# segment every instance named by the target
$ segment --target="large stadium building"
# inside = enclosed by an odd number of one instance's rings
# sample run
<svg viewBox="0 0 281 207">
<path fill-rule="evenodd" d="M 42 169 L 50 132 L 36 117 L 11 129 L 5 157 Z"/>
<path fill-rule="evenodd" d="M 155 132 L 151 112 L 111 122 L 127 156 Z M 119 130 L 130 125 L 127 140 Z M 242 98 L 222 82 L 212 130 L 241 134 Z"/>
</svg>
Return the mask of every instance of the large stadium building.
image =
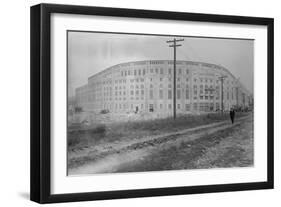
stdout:
<svg viewBox="0 0 281 207">
<path fill-rule="evenodd" d="M 164 116 L 173 114 L 174 69 L 174 62 L 171 60 L 149 60 L 145 61 L 139 61 L 123 63 L 110 67 L 88 78 L 87 84 L 77 88 L 75 92 L 76 100 L 76 107 L 80 108 L 84 111 L 90 111 L 99 113 L 105 110 L 111 113 L 156 113 Z M 228 110 L 232 107 L 243 109 L 251 107 L 253 101 L 252 94 L 225 68 L 218 65 L 200 62 L 186 61 L 176 61 L 176 110 L 178 114 L 202 112 L 210 112 L 222 110 Z"/>
</svg>

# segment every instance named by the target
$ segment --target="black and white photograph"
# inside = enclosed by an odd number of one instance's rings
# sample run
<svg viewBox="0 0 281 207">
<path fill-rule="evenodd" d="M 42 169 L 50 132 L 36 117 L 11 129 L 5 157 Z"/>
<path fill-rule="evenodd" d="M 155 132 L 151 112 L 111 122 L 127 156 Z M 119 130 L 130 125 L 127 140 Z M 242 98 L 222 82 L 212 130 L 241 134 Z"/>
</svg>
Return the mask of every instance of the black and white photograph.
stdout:
<svg viewBox="0 0 281 207">
<path fill-rule="evenodd" d="M 162 10 L 159 6 L 140 9 L 127 7 L 53 4 L 37 4 L 30 8 L 30 146 L 30 199 L 38 203 L 51 203 L 182 195 L 213 193 L 214 205 L 219 206 L 219 192 L 274 189 L 274 18 L 248 14 L 248 9 L 244 15 L 235 15 L 228 11 L 223 12 L 197 13 L 187 9 L 180 12 L 172 9 Z M 198 198 L 194 197 L 194 204 L 198 205 Z M 8 123 L 14 128 L 15 120 Z M 232 203 L 224 195 L 227 204 Z M 211 203 L 207 199 L 204 205 Z M 176 203 L 172 201 L 168 206 Z"/>
<path fill-rule="evenodd" d="M 85 175 L 107 173 L 118 173 L 181 170 L 188 170 L 253 167 L 255 162 L 254 157 L 254 100 L 253 96 L 254 82 L 254 39 L 245 39 L 167 35 L 116 33 L 93 31 L 81 31 L 69 30 L 67 34 L 67 154 L 67 175 Z"/>
</svg>

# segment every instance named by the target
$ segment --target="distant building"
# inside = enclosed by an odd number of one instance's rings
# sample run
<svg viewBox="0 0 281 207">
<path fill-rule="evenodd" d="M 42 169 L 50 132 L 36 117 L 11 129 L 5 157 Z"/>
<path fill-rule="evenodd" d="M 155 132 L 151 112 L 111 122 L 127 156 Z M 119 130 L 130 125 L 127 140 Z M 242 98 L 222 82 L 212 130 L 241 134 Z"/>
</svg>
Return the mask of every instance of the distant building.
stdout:
<svg viewBox="0 0 281 207">
<path fill-rule="evenodd" d="M 82 108 L 85 111 L 101 112 L 103 109 L 113 113 L 142 112 L 147 112 L 168 115 L 172 115 L 173 111 L 173 61 L 167 60 L 149 60 L 147 61 L 141 61 L 122 63 L 106 69 L 88 78 L 88 83 L 76 89 L 75 93 L 77 106 Z M 252 95 L 245 88 L 226 68 L 218 65 L 200 62 L 186 61 L 177 61 L 176 76 L 176 103 L 177 113 L 208 112 L 222 110 L 221 98 L 223 90 L 223 106 L 224 110 L 228 110 L 232 107 L 248 108 L 253 102 Z M 223 84 L 219 78 L 224 76 Z"/>
</svg>

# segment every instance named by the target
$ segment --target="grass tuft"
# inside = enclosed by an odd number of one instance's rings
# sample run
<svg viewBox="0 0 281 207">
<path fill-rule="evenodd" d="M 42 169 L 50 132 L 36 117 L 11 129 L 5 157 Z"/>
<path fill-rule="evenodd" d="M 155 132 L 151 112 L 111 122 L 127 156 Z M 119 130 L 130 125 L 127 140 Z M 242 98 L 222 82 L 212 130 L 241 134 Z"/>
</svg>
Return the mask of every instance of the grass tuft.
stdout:
<svg viewBox="0 0 281 207">
<path fill-rule="evenodd" d="M 123 122 L 106 124 L 101 124 L 84 128 L 82 126 L 78 127 L 78 126 L 68 128 L 68 146 L 72 148 L 79 147 L 77 148 L 99 144 L 100 142 L 107 143 L 123 140 L 128 140 L 141 138 L 146 136 L 157 135 L 169 132 L 175 132 L 181 130 L 203 125 L 217 122 L 221 121 L 230 120 L 228 112 L 224 114 L 218 113 L 211 113 L 213 114 L 191 115 L 186 115 L 178 116 L 175 120 L 171 117 L 167 118 L 150 120 L 137 121 Z M 247 115 L 247 113 L 236 113 L 236 118 Z"/>
</svg>

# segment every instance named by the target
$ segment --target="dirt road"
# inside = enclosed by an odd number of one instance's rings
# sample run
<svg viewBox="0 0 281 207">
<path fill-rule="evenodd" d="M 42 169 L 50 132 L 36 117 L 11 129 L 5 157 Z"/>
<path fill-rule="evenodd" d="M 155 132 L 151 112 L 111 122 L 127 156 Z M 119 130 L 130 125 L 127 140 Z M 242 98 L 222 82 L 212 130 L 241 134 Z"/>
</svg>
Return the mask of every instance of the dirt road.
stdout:
<svg viewBox="0 0 281 207">
<path fill-rule="evenodd" d="M 113 143 L 89 147 L 82 150 L 74 151 L 68 153 L 69 166 L 68 173 L 70 175 L 117 172 L 142 171 L 164 170 L 193 168 L 204 167 L 213 167 L 201 164 L 204 162 L 204 155 L 210 152 L 206 149 L 211 149 L 215 145 L 219 145 L 224 138 L 229 138 L 229 136 L 236 132 L 244 129 L 251 132 L 252 122 L 252 115 L 248 116 L 237 119 L 235 123 L 231 125 L 230 121 L 224 121 L 170 133 L 163 134 L 156 136 L 145 137 L 129 141 L 121 141 Z M 208 144 L 208 148 L 202 148 L 202 146 Z M 248 133 L 247 138 L 253 136 Z M 195 156 L 197 162 L 201 159 L 200 163 L 195 162 Z M 241 137 L 239 134 L 234 135 Z"/>
</svg>

